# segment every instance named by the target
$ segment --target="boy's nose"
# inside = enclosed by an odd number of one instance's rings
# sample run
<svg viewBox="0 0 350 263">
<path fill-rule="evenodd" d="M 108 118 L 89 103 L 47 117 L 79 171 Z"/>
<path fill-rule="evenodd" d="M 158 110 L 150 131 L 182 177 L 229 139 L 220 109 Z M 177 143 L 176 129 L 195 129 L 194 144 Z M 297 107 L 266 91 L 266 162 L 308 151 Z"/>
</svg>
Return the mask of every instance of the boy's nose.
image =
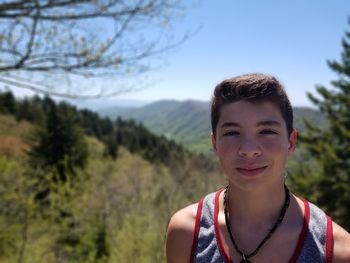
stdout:
<svg viewBox="0 0 350 263">
<path fill-rule="evenodd" d="M 256 157 L 260 156 L 262 152 L 260 146 L 255 140 L 247 139 L 243 141 L 242 141 L 240 146 L 239 149 L 239 155 L 243 157 Z"/>
</svg>

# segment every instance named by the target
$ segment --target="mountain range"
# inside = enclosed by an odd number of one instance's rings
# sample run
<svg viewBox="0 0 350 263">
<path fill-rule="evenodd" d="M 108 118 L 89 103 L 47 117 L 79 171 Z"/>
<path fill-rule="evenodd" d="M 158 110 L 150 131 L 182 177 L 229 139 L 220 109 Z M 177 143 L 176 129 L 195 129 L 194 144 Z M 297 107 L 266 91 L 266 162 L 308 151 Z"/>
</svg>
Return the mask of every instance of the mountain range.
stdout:
<svg viewBox="0 0 350 263">
<path fill-rule="evenodd" d="M 114 119 L 119 117 L 123 119 L 132 119 L 143 124 L 154 133 L 165 136 L 182 144 L 193 151 L 203 153 L 207 153 L 211 151 L 209 135 L 211 130 L 210 119 L 210 102 L 206 102 L 193 100 L 180 101 L 172 100 L 160 100 L 141 107 L 112 107 L 101 109 L 97 111 L 101 116 L 106 116 Z M 306 107 L 294 107 L 294 125 L 300 133 L 304 130 L 304 118 L 319 127 L 325 127 L 327 124 L 325 119 L 320 112 L 314 109 Z"/>
</svg>

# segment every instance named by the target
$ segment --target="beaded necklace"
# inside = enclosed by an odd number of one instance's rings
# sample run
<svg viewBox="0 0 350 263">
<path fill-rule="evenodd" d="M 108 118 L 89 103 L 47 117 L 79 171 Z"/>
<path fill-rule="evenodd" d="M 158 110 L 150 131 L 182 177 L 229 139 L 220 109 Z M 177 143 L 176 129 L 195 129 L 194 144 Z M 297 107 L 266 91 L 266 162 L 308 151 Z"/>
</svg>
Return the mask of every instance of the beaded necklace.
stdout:
<svg viewBox="0 0 350 263">
<path fill-rule="evenodd" d="M 234 239 L 229 222 L 229 216 L 227 206 L 228 201 L 227 199 L 228 185 L 225 189 L 224 194 L 224 207 L 225 221 L 228 232 L 233 245 L 238 254 L 240 254 L 242 258 L 241 263 L 250 263 L 249 259 L 257 254 L 261 248 L 271 237 L 278 227 L 282 222 L 285 216 L 288 206 L 289 208 L 290 200 L 290 193 L 286 185 L 284 185 L 285 191 L 285 201 L 280 213 L 280 214 L 277 220 L 267 234 L 259 244 L 254 251 L 248 254 L 244 254 L 238 247 Z"/>
</svg>

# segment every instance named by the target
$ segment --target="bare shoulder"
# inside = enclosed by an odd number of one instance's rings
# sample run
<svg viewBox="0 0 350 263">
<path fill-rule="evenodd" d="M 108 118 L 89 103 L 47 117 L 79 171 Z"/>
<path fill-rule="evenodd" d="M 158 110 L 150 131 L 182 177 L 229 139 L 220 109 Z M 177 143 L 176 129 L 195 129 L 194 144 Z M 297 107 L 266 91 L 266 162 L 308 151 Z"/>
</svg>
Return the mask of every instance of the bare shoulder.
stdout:
<svg viewBox="0 0 350 263">
<path fill-rule="evenodd" d="M 336 263 L 350 262 L 350 235 L 347 231 L 337 224 L 333 222 L 333 233 L 334 245 L 333 262 Z"/>
<path fill-rule="evenodd" d="M 196 218 L 198 203 L 188 206 L 176 212 L 172 217 L 169 223 L 167 231 L 166 250 L 167 258 L 167 262 L 171 263 L 175 262 L 180 263 L 184 262 L 188 263 L 190 261 L 190 257 L 191 251 Z"/>
</svg>

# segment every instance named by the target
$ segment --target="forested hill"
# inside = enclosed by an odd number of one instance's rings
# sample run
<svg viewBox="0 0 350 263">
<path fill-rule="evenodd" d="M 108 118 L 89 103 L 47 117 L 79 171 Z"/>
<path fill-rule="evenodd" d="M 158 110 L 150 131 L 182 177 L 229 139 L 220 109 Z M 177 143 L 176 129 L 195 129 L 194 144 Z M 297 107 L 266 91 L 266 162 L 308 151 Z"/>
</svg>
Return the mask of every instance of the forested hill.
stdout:
<svg viewBox="0 0 350 263">
<path fill-rule="evenodd" d="M 185 148 L 172 140 L 161 135 L 156 135 L 151 132 L 142 124 L 131 119 L 125 120 L 118 118 L 101 117 L 96 113 L 87 109 L 79 110 L 75 107 L 64 102 L 57 103 L 48 97 L 42 98 L 38 96 L 17 100 L 11 92 L 0 93 L 0 113 L 13 115 L 17 121 L 24 120 L 35 124 L 39 126 L 44 126 L 49 123 L 51 117 L 56 119 L 51 121 L 57 122 L 62 121 L 62 128 L 66 127 L 73 124 L 82 129 L 83 134 L 94 137 L 105 144 L 106 150 L 105 154 L 114 158 L 118 156 L 118 146 L 122 146 L 128 149 L 132 153 L 137 153 L 147 160 L 153 162 L 159 162 L 167 165 L 176 162 L 181 162 L 192 154 Z"/>
<path fill-rule="evenodd" d="M 133 119 L 144 124 L 148 129 L 157 134 L 163 135 L 176 141 L 196 152 L 206 153 L 210 152 L 210 143 L 209 136 L 211 128 L 210 125 L 210 106 L 209 102 L 205 102 L 192 100 L 183 101 L 167 100 L 162 100 L 137 108 L 122 108 L 118 107 L 102 109 L 97 112 L 103 116 L 108 116 L 112 118 L 121 117 L 125 119 Z M 303 107 L 294 107 L 294 125 L 301 133 L 304 129 L 304 118 L 319 127 L 326 127 L 326 121 L 320 112 L 311 108 Z"/>
<path fill-rule="evenodd" d="M 165 232 L 169 219 L 174 212 L 222 186 L 225 180 L 214 163 L 204 156 L 194 154 L 182 146 L 160 135 L 155 135 L 142 125 L 132 120 L 101 118 L 98 114 L 88 110 L 80 110 L 66 103 L 57 103 L 49 98 L 35 97 L 17 100 L 11 92 L 0 93 L 0 226 L 0 262 L 79 262 L 96 263 L 119 262 L 165 262 L 164 245 Z"/>
</svg>

